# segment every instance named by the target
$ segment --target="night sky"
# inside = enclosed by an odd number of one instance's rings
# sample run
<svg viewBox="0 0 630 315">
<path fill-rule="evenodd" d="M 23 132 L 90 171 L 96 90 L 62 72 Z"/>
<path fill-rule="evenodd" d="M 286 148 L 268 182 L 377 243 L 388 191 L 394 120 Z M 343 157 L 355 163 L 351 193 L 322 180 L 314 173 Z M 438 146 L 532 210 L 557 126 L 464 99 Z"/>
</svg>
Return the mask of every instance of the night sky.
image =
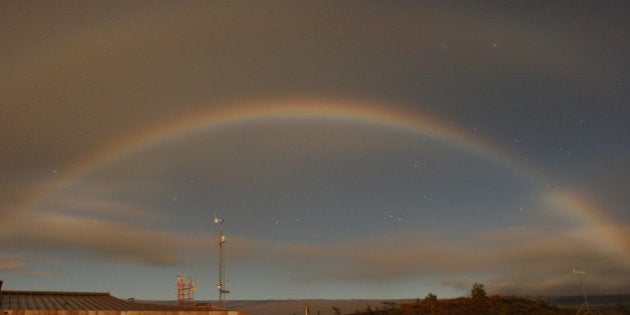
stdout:
<svg viewBox="0 0 630 315">
<path fill-rule="evenodd" d="M 630 4 L 626 1 L 302 1 L 285 2 L 253 1 L 110 1 L 0 1 L 0 276 L 5 289 L 108 292 L 120 298 L 176 299 L 176 275 L 191 275 L 198 283 L 197 299 L 217 299 L 218 270 L 217 216 L 225 220 L 228 299 L 339 298 L 421 298 L 432 292 L 442 297 L 467 295 L 473 282 L 483 283 L 489 293 L 536 295 L 580 293 L 579 278 L 572 269 L 583 270 L 587 294 L 630 293 Z"/>
</svg>

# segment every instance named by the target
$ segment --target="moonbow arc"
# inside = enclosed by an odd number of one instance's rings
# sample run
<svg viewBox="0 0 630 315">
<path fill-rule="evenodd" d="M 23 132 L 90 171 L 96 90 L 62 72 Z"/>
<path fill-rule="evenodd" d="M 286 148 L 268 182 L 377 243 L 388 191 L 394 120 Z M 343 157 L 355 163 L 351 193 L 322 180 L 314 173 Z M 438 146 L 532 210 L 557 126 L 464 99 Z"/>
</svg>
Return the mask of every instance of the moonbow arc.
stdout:
<svg viewBox="0 0 630 315">
<path fill-rule="evenodd" d="M 97 170 L 101 169 L 134 153 L 154 147 L 173 140 L 207 130 L 233 125 L 275 120 L 294 120 L 303 119 L 310 120 L 337 121 L 341 123 L 359 123 L 424 136 L 467 152 L 482 159 L 501 165 L 516 175 L 542 186 L 549 180 L 525 164 L 517 157 L 495 145 L 479 137 L 472 131 L 459 129 L 434 119 L 425 114 L 404 110 L 399 107 L 360 101 L 345 101 L 326 99 L 285 99 L 281 100 L 252 101 L 230 104 L 216 107 L 212 106 L 183 115 L 177 119 L 165 123 L 161 122 L 141 128 L 136 132 L 123 139 L 104 146 L 90 155 L 91 157 L 64 174 L 56 181 L 45 186 L 30 197 L 31 202 L 26 206 L 27 210 L 65 187 L 69 187 L 79 179 Z M 607 228 L 615 225 L 600 206 L 575 201 L 585 199 L 574 196 L 570 198 L 553 198 L 553 203 L 567 215 L 579 222 L 588 223 L 599 235 L 603 247 L 624 257 L 630 257 L 627 249 L 619 233 Z M 552 197 L 556 192 L 548 192 Z"/>
</svg>

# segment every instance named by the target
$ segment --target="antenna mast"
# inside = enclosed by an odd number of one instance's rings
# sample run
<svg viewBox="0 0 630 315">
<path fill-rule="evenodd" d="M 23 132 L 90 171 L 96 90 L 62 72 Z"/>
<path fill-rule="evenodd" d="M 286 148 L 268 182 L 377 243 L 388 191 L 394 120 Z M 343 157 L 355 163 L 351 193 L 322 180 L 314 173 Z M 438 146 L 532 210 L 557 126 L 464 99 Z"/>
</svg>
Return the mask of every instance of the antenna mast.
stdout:
<svg viewBox="0 0 630 315">
<path fill-rule="evenodd" d="M 226 241 L 226 236 L 224 235 L 222 225 L 224 221 L 223 219 L 220 219 L 215 216 L 214 220 L 214 224 L 217 224 L 219 227 L 218 237 L 219 251 L 219 281 L 217 284 L 217 288 L 219 292 L 219 307 L 223 307 L 224 295 L 231 292 L 225 288 L 225 266 L 224 245 Z"/>
</svg>

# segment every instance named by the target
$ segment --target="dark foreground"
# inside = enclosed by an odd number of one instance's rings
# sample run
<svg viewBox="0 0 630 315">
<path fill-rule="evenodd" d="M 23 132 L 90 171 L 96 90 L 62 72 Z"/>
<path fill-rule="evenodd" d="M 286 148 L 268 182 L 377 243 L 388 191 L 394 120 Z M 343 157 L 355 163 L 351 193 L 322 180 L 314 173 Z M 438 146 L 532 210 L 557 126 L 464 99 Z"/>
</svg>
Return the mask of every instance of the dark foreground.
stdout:
<svg viewBox="0 0 630 315">
<path fill-rule="evenodd" d="M 306 304 L 309 308 L 309 315 L 341 315 L 345 314 L 370 315 L 410 315 L 429 314 L 434 315 L 449 314 L 542 314 L 574 315 L 583 306 L 581 314 L 587 314 L 583 305 L 583 297 L 577 296 L 533 298 L 514 296 L 508 296 L 494 295 L 478 297 L 465 297 L 450 299 L 439 299 L 431 294 L 423 299 L 409 300 L 279 300 L 253 301 L 229 301 L 226 306 L 255 315 L 295 315 L 305 314 Z M 612 295 L 610 296 L 594 296 L 589 298 L 590 314 L 617 315 L 630 315 L 630 295 Z"/>
<path fill-rule="evenodd" d="M 298 315 L 305 314 L 305 307 L 309 306 L 309 315 L 366 314 L 383 315 L 432 314 L 436 315 L 443 314 L 546 314 L 575 314 L 584 301 L 581 296 L 550 297 L 532 298 L 495 295 L 490 295 L 477 300 L 471 297 L 466 297 L 450 299 L 439 299 L 431 294 L 423 299 L 381 300 L 373 299 L 333 300 L 307 300 L 232 300 L 225 303 L 227 308 L 246 312 L 253 315 Z M 591 314 L 616 315 L 630 315 L 630 295 L 589 296 Z M 176 303 L 173 301 L 160 301 L 167 304 Z M 208 301 L 214 305 L 217 301 Z M 587 314 L 583 312 L 579 314 Z"/>
<path fill-rule="evenodd" d="M 580 310 L 580 314 L 630 314 L 630 303 L 601 304 L 577 305 L 553 305 L 544 299 L 533 299 L 525 297 L 511 296 L 500 296 L 466 297 L 451 299 L 445 299 L 439 300 L 434 296 L 428 296 L 424 299 L 419 299 L 412 303 L 405 303 L 398 305 L 391 304 L 379 309 L 373 309 L 369 308 L 353 313 L 359 315 L 422 315 L 426 314 L 437 315 L 499 314 L 538 314 L 542 315 L 561 314 L 575 314 Z M 590 312 L 587 312 L 587 307 Z"/>
</svg>

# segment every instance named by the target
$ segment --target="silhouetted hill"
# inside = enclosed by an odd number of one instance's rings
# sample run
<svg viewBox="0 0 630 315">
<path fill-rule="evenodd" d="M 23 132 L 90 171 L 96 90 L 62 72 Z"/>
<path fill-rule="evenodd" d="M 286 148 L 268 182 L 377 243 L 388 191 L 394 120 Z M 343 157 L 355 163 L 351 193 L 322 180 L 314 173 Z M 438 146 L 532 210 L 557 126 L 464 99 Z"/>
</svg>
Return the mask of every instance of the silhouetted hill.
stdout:
<svg viewBox="0 0 630 315">
<path fill-rule="evenodd" d="M 373 315 L 415 314 L 483 314 L 484 312 L 474 308 L 470 303 L 471 298 L 437 299 L 438 303 L 445 303 L 444 307 L 452 307 L 451 312 L 441 313 L 437 311 L 433 313 L 408 313 L 392 311 L 394 309 L 410 311 L 412 304 L 425 301 L 426 299 L 408 299 L 390 300 L 368 299 L 335 300 L 317 299 L 285 300 L 236 300 L 224 302 L 226 308 L 243 311 L 253 315 L 304 315 L 305 305 L 309 305 L 311 315 L 336 315 L 334 307 L 338 309 L 340 314 L 369 314 L 370 309 Z M 584 301 L 583 296 L 559 296 L 530 298 L 505 296 L 488 296 L 494 314 L 574 314 Z M 630 315 L 630 295 L 604 295 L 600 296 L 588 296 L 590 305 L 605 315 Z M 175 305 L 176 301 L 144 301 L 154 303 Z M 204 303 L 218 304 L 216 301 L 198 301 Z"/>
<path fill-rule="evenodd" d="M 437 315 L 458 315 L 481 314 L 535 314 L 544 315 L 571 314 L 575 312 L 574 310 L 560 308 L 549 304 L 543 300 L 535 300 L 524 297 L 510 296 L 495 296 L 465 297 L 450 299 L 438 299 L 433 295 L 421 300 L 419 299 L 412 303 L 407 303 L 383 309 L 373 309 L 369 308 L 363 311 L 354 313 L 360 315 L 422 315 L 426 314 Z"/>
<path fill-rule="evenodd" d="M 574 297 L 534 298 L 515 296 L 503 296 L 499 295 L 474 297 L 465 297 L 450 299 L 439 299 L 434 295 L 430 295 L 423 299 L 419 299 L 412 303 L 407 303 L 379 309 L 370 308 L 354 314 L 361 315 L 422 315 L 426 314 L 437 315 L 500 314 L 536 314 L 540 315 L 553 314 L 563 315 L 576 314 L 577 310 L 582 310 L 581 314 L 624 315 L 630 315 L 630 295 L 595 296 L 590 298 L 588 308 L 584 303 L 583 297 Z M 586 312 L 587 308 L 591 312 Z"/>
</svg>

